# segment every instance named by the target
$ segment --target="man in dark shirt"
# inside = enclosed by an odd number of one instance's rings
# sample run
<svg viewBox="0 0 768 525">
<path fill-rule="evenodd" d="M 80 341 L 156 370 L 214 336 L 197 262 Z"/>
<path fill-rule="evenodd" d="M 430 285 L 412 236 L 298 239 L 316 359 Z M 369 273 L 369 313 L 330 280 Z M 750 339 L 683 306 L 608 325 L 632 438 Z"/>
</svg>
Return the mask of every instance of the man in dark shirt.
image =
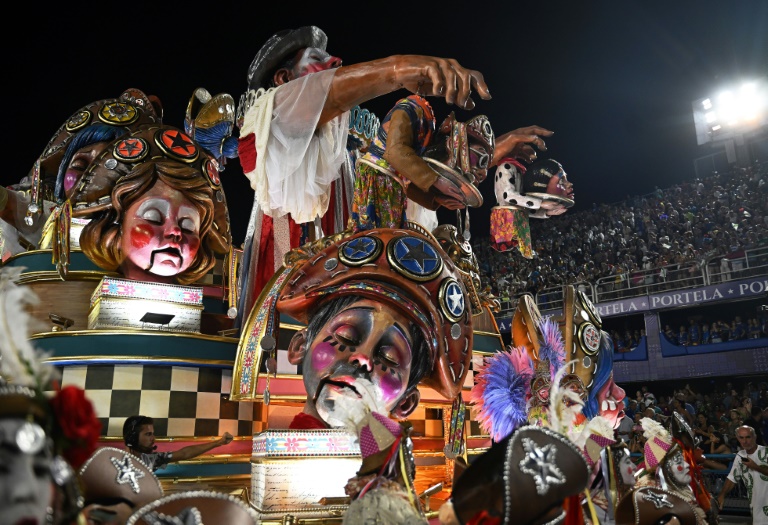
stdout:
<svg viewBox="0 0 768 525">
<path fill-rule="evenodd" d="M 755 431 L 756 441 L 757 445 L 765 445 L 763 430 L 763 409 L 757 405 L 753 405 L 751 409 L 750 417 L 746 418 L 743 423 L 744 425 L 752 427 Z"/>
</svg>

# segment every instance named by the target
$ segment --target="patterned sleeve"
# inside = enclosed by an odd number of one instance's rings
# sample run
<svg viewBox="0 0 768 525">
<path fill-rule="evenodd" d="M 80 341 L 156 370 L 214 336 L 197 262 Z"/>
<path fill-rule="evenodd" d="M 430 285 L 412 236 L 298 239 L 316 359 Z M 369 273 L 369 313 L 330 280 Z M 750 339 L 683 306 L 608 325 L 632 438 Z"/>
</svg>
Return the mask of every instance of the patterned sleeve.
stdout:
<svg viewBox="0 0 768 525">
<path fill-rule="evenodd" d="M 742 470 L 741 466 L 742 460 L 741 455 L 737 454 L 734 458 L 733 464 L 731 469 L 728 475 L 727 474 L 727 479 L 736 484 L 742 479 Z"/>
</svg>

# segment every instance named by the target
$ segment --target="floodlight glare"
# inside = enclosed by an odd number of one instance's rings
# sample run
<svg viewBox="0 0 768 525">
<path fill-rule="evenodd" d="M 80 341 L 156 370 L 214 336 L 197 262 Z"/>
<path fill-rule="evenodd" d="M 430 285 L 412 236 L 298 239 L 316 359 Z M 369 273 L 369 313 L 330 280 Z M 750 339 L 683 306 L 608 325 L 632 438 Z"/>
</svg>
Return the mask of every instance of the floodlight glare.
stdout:
<svg viewBox="0 0 768 525">
<path fill-rule="evenodd" d="M 728 86 L 715 96 L 709 97 L 703 97 L 693 102 L 694 123 L 696 128 L 697 140 L 699 145 L 711 142 L 720 143 L 748 133 L 756 133 L 768 126 L 768 78 L 762 77 L 756 80 L 745 82 L 738 86 Z"/>
</svg>

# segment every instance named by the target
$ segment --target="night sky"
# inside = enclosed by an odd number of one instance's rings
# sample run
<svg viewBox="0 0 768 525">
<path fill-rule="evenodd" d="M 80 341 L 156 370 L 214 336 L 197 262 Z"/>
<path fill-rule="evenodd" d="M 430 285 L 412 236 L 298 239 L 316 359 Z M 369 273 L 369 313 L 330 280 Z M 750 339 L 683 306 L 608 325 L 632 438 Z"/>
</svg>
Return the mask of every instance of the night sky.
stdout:
<svg viewBox="0 0 768 525">
<path fill-rule="evenodd" d="M 436 3 L 376 3 L 346 10 L 336 5 L 310 8 L 288 3 L 210 1 L 210 11 L 198 8 L 201 3 L 159 2 L 80 2 L 57 6 L 28 2 L 13 8 L 18 14 L 4 16 L 3 46 L 5 145 L 12 148 L 11 162 L 0 178 L 2 185 L 19 181 L 28 171 L 56 129 L 76 110 L 94 100 L 119 96 L 126 88 L 137 88 L 162 99 L 166 123 L 182 127 L 186 105 L 195 88 L 204 87 L 213 94 L 227 92 L 237 100 L 246 87 L 247 68 L 263 41 L 278 30 L 314 24 L 329 34 L 328 51 L 349 64 L 396 54 L 420 54 L 457 58 L 462 65 L 482 71 L 494 98 L 488 102 L 475 97 L 477 106 L 473 113 L 447 106 L 441 99 L 430 98 L 439 121 L 453 109 L 461 121 L 476 113 L 487 114 L 497 134 L 534 123 L 555 131 L 546 155 L 561 162 L 575 186 L 577 210 L 588 208 L 595 202 L 611 202 L 694 178 L 694 159 L 713 152 L 710 146 L 697 146 L 690 103 L 731 82 L 768 75 L 768 4 L 765 0 L 533 2 L 465 3 L 461 10 L 433 8 Z M 222 176 L 229 204 L 235 243 L 242 243 L 253 195 L 236 160 L 229 162 Z M 480 186 L 487 205 L 471 211 L 472 236 L 487 236 L 489 207 L 495 204 L 491 177 Z M 405 90 L 363 104 L 382 118 Z"/>
</svg>

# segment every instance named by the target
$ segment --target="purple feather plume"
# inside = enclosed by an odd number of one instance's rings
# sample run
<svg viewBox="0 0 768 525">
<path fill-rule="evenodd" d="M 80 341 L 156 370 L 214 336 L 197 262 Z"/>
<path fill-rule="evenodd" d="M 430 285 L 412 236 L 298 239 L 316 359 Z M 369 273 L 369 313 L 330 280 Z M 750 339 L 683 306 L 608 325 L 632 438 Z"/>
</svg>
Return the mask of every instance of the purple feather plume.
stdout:
<svg viewBox="0 0 768 525">
<path fill-rule="evenodd" d="M 475 378 L 476 382 L 470 393 L 470 398 L 478 411 L 477 421 L 496 443 L 509 435 L 521 425 L 527 423 L 527 402 L 530 391 L 530 383 L 533 373 L 531 360 L 524 347 L 517 347 L 497 353 L 486 360 L 484 365 Z"/>
</svg>

